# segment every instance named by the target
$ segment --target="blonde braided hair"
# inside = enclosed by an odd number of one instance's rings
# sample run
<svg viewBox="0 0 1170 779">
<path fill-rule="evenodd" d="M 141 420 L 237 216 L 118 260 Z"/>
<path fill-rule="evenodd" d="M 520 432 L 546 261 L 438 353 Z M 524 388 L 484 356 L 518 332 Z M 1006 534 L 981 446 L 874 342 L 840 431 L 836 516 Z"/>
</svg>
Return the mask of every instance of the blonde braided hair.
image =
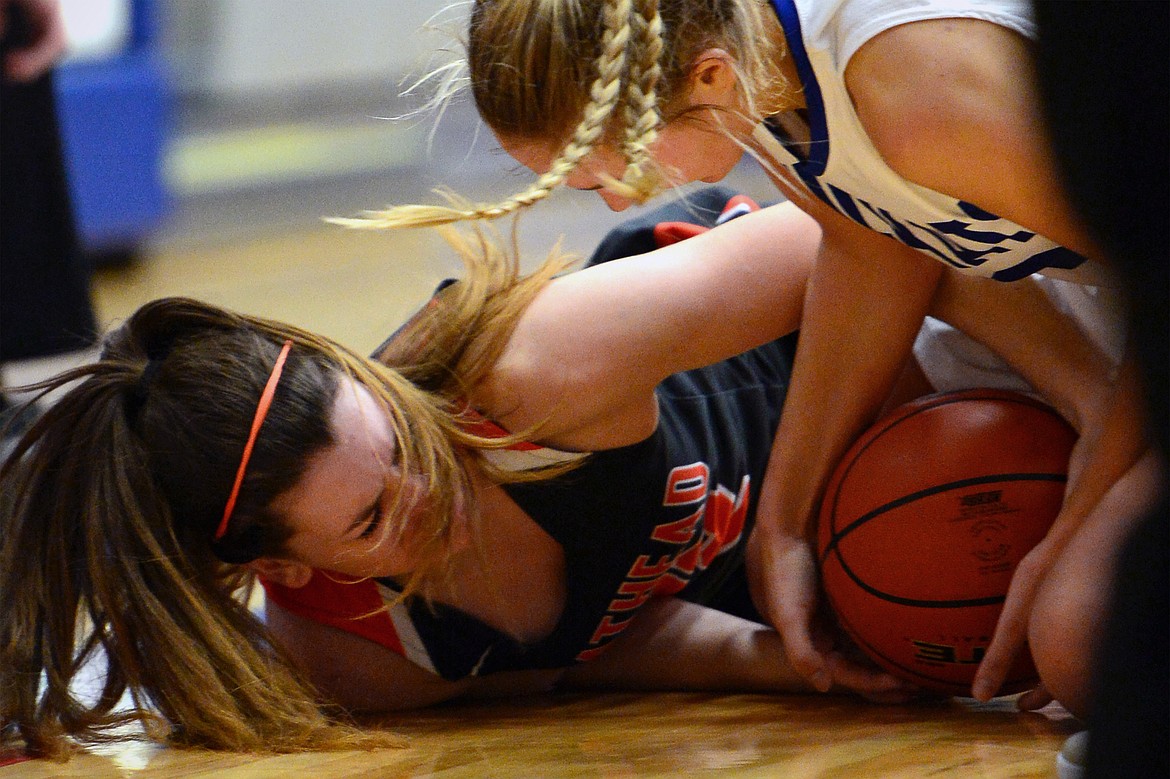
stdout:
<svg viewBox="0 0 1170 779">
<path fill-rule="evenodd" d="M 663 124 L 663 113 L 684 93 L 692 59 L 705 48 L 724 47 L 734 58 L 744 117 L 757 119 L 786 87 L 777 64 L 785 54 L 764 32 L 771 8 L 760 0 L 477 0 L 472 5 L 467 47 L 468 81 L 481 117 L 496 133 L 539 142 L 568 138 L 547 171 L 522 192 L 495 204 L 469 204 L 446 191 L 447 205 L 407 205 L 365 212 L 357 218 L 329 220 L 345 226 L 368 229 L 441 225 L 464 220 L 492 219 L 514 213 L 548 196 L 611 131 L 620 115 L 622 129 L 616 140 L 627 165 L 620 179 L 603 175 L 599 177 L 608 190 L 635 202 L 644 202 L 666 187 L 665 175 L 649 153 Z M 576 52 L 598 50 L 592 63 L 580 61 Z M 448 89 L 438 102 L 452 97 Z"/>
<path fill-rule="evenodd" d="M 665 47 L 662 37 L 663 22 L 658 12 L 658 0 L 639 0 L 636 11 L 631 18 L 639 46 L 635 49 L 642 56 L 631 60 L 626 88 L 626 102 L 624 107 L 626 120 L 625 137 L 622 148 L 627 165 L 620 182 L 603 179 L 609 188 L 627 198 L 641 204 L 659 192 L 663 185 L 663 178 L 650 155 L 649 148 L 657 138 L 662 121 L 656 89 L 662 74 L 661 58 Z"/>
</svg>

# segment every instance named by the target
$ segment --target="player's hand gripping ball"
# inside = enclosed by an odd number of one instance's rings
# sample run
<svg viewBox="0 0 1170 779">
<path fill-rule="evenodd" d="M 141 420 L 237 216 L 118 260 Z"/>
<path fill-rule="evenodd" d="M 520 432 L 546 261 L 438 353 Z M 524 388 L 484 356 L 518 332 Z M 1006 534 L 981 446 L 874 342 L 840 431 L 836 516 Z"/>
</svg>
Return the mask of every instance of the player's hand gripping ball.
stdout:
<svg viewBox="0 0 1170 779">
<path fill-rule="evenodd" d="M 971 682 L 993 633 L 1015 566 L 1045 535 L 1060 509 L 1075 432 L 1053 409 L 1027 396 L 999 390 L 973 390 L 929 396 L 905 405 L 880 420 L 851 447 L 831 477 L 823 502 L 818 529 L 817 549 L 826 596 L 842 627 L 865 653 L 887 671 L 927 689 L 951 695 L 969 695 Z M 1030 656 L 1024 650 L 1005 681 L 1003 695 L 1029 689 L 1037 679 Z"/>
</svg>

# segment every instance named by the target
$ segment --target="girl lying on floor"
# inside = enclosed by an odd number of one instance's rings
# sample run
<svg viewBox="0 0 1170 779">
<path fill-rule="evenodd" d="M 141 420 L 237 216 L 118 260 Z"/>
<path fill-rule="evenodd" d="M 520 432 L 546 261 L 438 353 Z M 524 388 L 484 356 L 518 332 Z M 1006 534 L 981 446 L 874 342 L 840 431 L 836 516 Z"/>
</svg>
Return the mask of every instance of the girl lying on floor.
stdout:
<svg viewBox="0 0 1170 779">
<path fill-rule="evenodd" d="M 369 744 L 362 732 L 335 724 L 340 714 L 421 706 L 461 696 L 589 688 L 811 691 L 789 665 L 778 634 L 760 619 L 747 594 L 743 554 L 788 380 L 818 228 L 803 212 L 784 204 L 746 215 L 661 249 L 573 272 L 555 255 L 530 275 L 484 236 L 451 239 L 466 262 L 466 277 L 444 287 L 369 359 L 305 330 L 183 299 L 149 302 L 106 339 L 101 360 L 42 384 L 45 391 L 69 388 L 24 437 L 0 472 L 0 723 L 34 753 L 63 755 L 66 735 L 93 741 L 121 722 L 143 720 L 152 735 L 218 749 L 284 750 Z M 1015 321 L 973 332 L 1018 367 L 1073 424 L 1106 377 L 1093 350 L 1038 292 L 1025 342 Z M 902 700 L 914 691 L 883 673 L 841 661 L 833 687 L 878 700 Z M 85 700 L 70 685 L 95 654 L 109 658 L 101 694 Z M 268 591 L 266 620 L 253 616 L 240 593 L 257 575 Z M 971 291 L 960 281 L 939 296 L 938 315 L 945 317 Z M 1033 357 L 1040 332 L 1049 334 L 1059 360 Z M 128 689 L 135 707 L 116 708 Z"/>
</svg>

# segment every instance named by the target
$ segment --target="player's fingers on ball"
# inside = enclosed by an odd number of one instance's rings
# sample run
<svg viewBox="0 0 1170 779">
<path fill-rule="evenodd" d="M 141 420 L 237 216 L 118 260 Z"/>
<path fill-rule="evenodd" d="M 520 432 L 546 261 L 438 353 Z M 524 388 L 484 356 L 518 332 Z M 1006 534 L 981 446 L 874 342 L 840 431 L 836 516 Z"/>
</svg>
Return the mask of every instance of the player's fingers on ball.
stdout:
<svg viewBox="0 0 1170 779">
<path fill-rule="evenodd" d="M 993 697 L 1003 684 L 1017 655 L 1024 643 L 1024 630 L 1013 622 L 1010 626 L 1003 625 L 1002 621 L 981 663 L 973 681 L 972 696 L 980 701 L 986 701 Z"/>
<path fill-rule="evenodd" d="M 973 680 L 972 687 L 972 697 L 982 701 L 990 700 L 1000 688 L 1006 678 L 1015 653 L 1004 640 L 997 643 L 993 641 Z"/>
<path fill-rule="evenodd" d="M 840 621 L 857 645 L 891 667 L 908 669 L 924 686 L 941 693 L 970 694 L 979 661 L 983 659 L 984 697 L 1000 690 L 1021 692 L 1033 674 L 1021 651 L 1029 616 L 1034 574 L 1011 574 L 1028 557 L 1033 571 L 1043 571 L 1047 548 L 1035 554 L 1058 521 L 1068 460 L 1077 433 L 1053 410 L 1023 395 L 981 389 L 933 396 L 896 409 L 858 438 L 840 461 L 828 484 L 817 524 L 816 553 L 822 586 Z M 996 620 L 1010 591 L 1020 626 L 999 631 L 996 653 L 984 658 L 987 637 L 996 635 Z"/>
<path fill-rule="evenodd" d="M 811 644 L 790 643 L 786 645 L 787 655 L 793 670 L 817 690 L 821 692 L 827 692 L 833 684 L 832 676 L 825 663 L 822 655 L 814 650 Z"/>
<path fill-rule="evenodd" d="M 785 604 L 781 606 L 779 623 L 777 628 L 783 638 L 787 653 L 795 670 L 819 687 L 813 677 L 819 674 L 827 674 L 823 656 L 813 642 L 810 627 L 810 614 L 805 610 Z"/>
<path fill-rule="evenodd" d="M 1023 581 L 1015 579 L 1010 587 L 991 642 L 975 676 L 972 688 L 973 697 L 980 700 L 987 700 L 993 697 L 1003 683 L 1015 658 L 1025 643 L 1028 619 L 1035 587 L 1033 582 L 1027 578 Z"/>
<path fill-rule="evenodd" d="M 921 690 L 917 686 L 888 674 L 860 667 L 846 660 L 838 658 L 830 661 L 835 686 L 856 693 L 869 700 L 879 703 L 903 703 L 921 694 Z"/>
<path fill-rule="evenodd" d="M 1042 542 L 1023 557 L 1012 576 L 1001 617 L 1001 624 L 1004 617 L 1009 616 L 1018 620 L 1026 620 L 1041 585 L 1053 565 L 1054 557 L 1050 550 L 1051 544 Z"/>
<path fill-rule="evenodd" d="M 1055 700 L 1053 696 L 1049 693 L 1042 683 L 1039 683 L 1036 688 L 1026 692 L 1017 700 L 1017 708 L 1022 711 L 1034 711 L 1042 708 Z"/>
</svg>

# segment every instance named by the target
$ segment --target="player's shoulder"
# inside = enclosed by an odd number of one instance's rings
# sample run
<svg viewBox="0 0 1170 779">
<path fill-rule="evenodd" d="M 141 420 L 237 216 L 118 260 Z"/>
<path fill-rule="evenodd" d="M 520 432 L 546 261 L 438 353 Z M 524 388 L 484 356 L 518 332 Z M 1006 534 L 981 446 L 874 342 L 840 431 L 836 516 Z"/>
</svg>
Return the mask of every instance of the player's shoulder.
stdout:
<svg viewBox="0 0 1170 779">
<path fill-rule="evenodd" d="M 1012 30 L 991 22 L 963 18 L 927 20 L 900 25 L 881 32 L 861 46 L 849 61 L 845 74 L 846 85 L 860 120 L 874 146 L 892 168 L 913 181 L 930 177 L 933 156 L 969 153 L 993 127 L 1004 142 L 1011 142 L 1009 125 L 1030 100 L 1031 60 L 1028 40 Z"/>
</svg>

